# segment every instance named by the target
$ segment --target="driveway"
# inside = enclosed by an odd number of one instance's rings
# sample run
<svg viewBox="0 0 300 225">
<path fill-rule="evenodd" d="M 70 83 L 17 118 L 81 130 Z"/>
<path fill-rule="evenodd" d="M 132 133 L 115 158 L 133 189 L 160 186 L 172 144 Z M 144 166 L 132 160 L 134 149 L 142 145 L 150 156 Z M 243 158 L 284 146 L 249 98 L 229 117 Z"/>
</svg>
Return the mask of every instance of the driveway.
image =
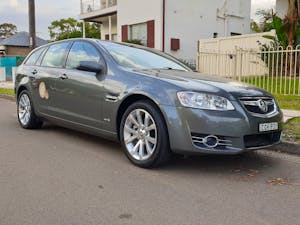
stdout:
<svg viewBox="0 0 300 225">
<path fill-rule="evenodd" d="M 296 225 L 300 223 L 300 157 L 266 151 L 245 154 L 240 156 L 206 156 L 175 159 L 165 167 L 153 170 L 146 170 L 135 167 L 129 163 L 123 154 L 119 145 L 99 138 L 49 125 L 40 130 L 24 130 L 20 128 L 17 122 L 14 102 L 0 99 L 0 225 L 65 225 L 136 224 L 140 225 L 153 224 L 225 224 L 231 225 L 238 224 L 253 224 L 257 225 L 272 224 Z"/>
</svg>

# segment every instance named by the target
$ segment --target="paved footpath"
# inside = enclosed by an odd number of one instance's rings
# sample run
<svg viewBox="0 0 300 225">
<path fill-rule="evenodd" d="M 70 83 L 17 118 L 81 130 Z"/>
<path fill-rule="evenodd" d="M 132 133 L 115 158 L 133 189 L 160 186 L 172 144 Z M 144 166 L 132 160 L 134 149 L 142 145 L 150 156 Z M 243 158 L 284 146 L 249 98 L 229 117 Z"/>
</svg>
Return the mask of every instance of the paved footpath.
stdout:
<svg viewBox="0 0 300 225">
<path fill-rule="evenodd" d="M 263 151 L 236 156 L 206 156 L 172 160 L 166 167 L 153 170 L 146 170 L 135 167 L 129 163 L 123 154 L 119 145 L 99 138 L 57 127 L 48 125 L 39 130 L 25 130 L 20 128 L 17 122 L 14 102 L 0 99 L 0 225 L 82 225 L 117 224 L 144 225 L 151 224 L 174 225 L 178 224 L 253 225 L 268 225 L 273 224 L 300 225 L 300 157 L 273 152 Z"/>
<path fill-rule="evenodd" d="M 282 110 L 284 115 L 284 122 L 286 122 L 291 119 L 296 117 L 300 117 L 300 111 L 294 110 Z"/>
</svg>

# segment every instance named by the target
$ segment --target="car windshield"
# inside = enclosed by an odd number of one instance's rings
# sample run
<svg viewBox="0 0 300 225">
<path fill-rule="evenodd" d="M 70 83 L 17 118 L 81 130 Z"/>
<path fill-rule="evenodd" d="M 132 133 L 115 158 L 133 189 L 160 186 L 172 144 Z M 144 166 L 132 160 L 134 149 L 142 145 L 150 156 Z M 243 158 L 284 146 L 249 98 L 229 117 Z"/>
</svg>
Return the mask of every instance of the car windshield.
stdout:
<svg viewBox="0 0 300 225">
<path fill-rule="evenodd" d="M 124 67 L 130 68 L 141 69 L 164 69 L 171 70 L 190 71 L 186 67 L 176 60 L 171 57 L 167 55 L 162 53 L 149 50 L 145 48 L 140 47 L 142 48 L 127 45 L 109 42 L 101 42 L 100 44 L 108 51 L 118 64 Z"/>
</svg>

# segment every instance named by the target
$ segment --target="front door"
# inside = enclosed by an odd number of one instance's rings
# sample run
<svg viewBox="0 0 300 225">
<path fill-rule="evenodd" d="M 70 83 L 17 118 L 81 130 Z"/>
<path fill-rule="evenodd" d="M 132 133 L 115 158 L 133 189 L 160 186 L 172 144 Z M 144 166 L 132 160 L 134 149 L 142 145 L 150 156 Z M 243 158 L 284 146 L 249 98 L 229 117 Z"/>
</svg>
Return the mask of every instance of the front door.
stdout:
<svg viewBox="0 0 300 225">
<path fill-rule="evenodd" d="M 96 63 L 101 63 L 101 57 L 99 51 L 94 46 L 87 42 L 83 41 L 76 41 L 72 46 L 66 61 L 66 67 L 61 73 L 55 84 L 58 112 L 58 116 L 73 123 L 90 128 L 94 128 L 101 129 L 103 121 L 102 118 L 103 90 L 103 83 L 102 79 L 104 75 L 83 71 L 76 69 L 79 65 L 80 61 L 88 61 Z"/>
</svg>

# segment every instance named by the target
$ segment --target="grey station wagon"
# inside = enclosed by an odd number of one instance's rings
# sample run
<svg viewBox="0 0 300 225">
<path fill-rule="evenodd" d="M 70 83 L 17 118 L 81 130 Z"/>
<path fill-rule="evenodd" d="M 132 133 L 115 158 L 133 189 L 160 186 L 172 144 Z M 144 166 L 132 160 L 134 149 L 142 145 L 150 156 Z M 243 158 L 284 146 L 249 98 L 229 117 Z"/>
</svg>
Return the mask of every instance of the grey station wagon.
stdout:
<svg viewBox="0 0 300 225">
<path fill-rule="evenodd" d="M 265 91 L 258 88 L 234 81 L 196 73 L 176 59 L 159 51 L 139 46 L 88 39 L 73 39 L 64 41 L 52 43 L 34 50 L 17 70 L 15 89 L 17 100 L 17 113 L 19 122 L 22 127 L 28 129 L 40 128 L 45 120 L 63 126 L 121 142 L 126 155 L 132 163 L 138 166 L 147 168 L 159 165 L 167 161 L 172 153 L 187 154 L 236 154 L 269 146 L 279 143 L 281 138 L 282 114 L 273 96 Z"/>
</svg>

